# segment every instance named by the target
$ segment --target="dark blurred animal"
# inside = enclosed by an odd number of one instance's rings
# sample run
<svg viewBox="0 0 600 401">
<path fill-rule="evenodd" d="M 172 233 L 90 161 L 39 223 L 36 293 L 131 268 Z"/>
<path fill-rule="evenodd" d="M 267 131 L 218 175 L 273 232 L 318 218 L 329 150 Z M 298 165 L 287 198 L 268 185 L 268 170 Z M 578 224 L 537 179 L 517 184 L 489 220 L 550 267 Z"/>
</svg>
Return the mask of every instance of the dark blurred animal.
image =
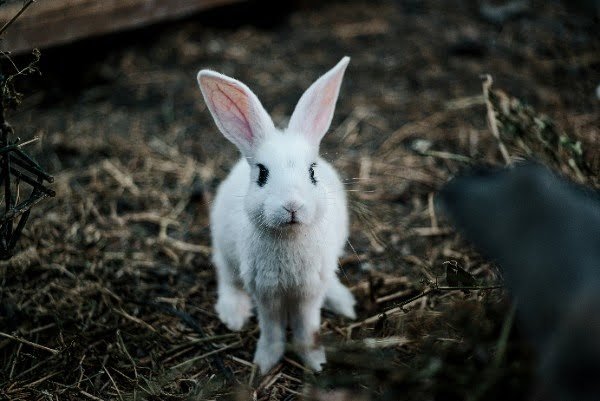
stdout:
<svg viewBox="0 0 600 401">
<path fill-rule="evenodd" d="M 600 194 L 559 177 L 543 166 L 531 162 L 501 170 L 476 171 L 453 179 L 440 192 L 441 206 L 468 240 L 474 243 L 482 253 L 499 264 L 503 271 L 506 283 L 516 300 L 519 318 L 540 356 L 539 372 L 543 399 L 568 400 L 600 400 Z"/>
</svg>

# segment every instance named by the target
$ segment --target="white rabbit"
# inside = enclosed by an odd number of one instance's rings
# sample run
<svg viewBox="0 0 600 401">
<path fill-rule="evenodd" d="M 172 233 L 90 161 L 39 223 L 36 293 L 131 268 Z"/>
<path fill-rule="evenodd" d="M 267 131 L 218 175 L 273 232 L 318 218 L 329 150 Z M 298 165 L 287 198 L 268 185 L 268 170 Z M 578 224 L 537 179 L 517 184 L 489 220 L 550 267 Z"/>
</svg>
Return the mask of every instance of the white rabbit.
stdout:
<svg viewBox="0 0 600 401">
<path fill-rule="evenodd" d="M 258 316 L 260 335 L 254 359 L 263 375 L 280 360 L 284 352 L 286 327 L 290 325 L 299 354 L 307 366 L 318 372 L 325 361 L 324 349 L 319 343 L 320 311 L 325 301 L 328 308 L 350 318 L 355 318 L 353 294 L 338 281 L 336 272 L 348 235 L 348 216 L 345 190 L 334 168 L 318 155 L 319 144 L 330 126 L 341 83 L 349 58 L 345 56 L 336 66 L 311 85 L 301 98 L 292 115 L 287 130 L 278 130 L 254 93 L 243 83 L 213 71 L 203 70 L 198 73 L 197 79 L 204 98 L 217 126 L 224 136 L 238 147 L 243 156 L 217 190 L 210 217 L 213 248 L 213 262 L 216 267 L 218 282 L 218 298 L 216 310 L 221 321 L 231 330 L 239 331 L 251 315 L 254 301 Z"/>
</svg>

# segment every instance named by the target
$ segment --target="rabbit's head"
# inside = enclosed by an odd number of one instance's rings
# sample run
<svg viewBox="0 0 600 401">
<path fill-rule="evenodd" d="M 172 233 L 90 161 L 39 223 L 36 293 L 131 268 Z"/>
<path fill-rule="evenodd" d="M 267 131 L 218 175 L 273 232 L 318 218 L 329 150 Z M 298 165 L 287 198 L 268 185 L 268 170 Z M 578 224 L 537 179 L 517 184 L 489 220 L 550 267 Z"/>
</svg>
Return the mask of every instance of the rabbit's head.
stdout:
<svg viewBox="0 0 600 401">
<path fill-rule="evenodd" d="M 254 93 L 244 84 L 236 80 L 209 70 L 200 71 L 197 78 L 204 98 L 217 126 L 224 136 L 237 146 L 250 166 L 250 183 L 245 200 L 245 208 L 255 225 L 278 230 L 296 230 L 321 218 L 332 196 L 320 181 L 320 170 L 318 152 L 320 142 L 330 126 L 341 83 L 349 58 L 345 56 L 336 66 L 312 84 L 302 96 L 292 115 L 287 130 L 278 130 Z"/>
</svg>

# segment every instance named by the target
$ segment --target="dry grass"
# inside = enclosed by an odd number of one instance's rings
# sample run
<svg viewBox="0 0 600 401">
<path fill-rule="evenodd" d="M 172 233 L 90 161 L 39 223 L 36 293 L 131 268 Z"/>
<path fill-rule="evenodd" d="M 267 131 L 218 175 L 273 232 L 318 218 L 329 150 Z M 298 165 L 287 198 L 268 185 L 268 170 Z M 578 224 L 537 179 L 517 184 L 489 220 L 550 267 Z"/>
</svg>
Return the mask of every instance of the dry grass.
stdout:
<svg viewBox="0 0 600 401">
<path fill-rule="evenodd" d="M 564 142 L 548 146 L 527 135 L 537 114 L 530 108 L 515 118 L 501 110 L 498 91 L 490 98 L 499 112 L 500 134 L 525 126 L 525 136 L 502 137 L 509 158 L 534 155 L 574 178 L 598 187 L 598 106 L 587 92 L 571 93 L 573 85 L 588 88 L 596 84 L 597 64 L 583 68 L 576 85 L 554 75 L 566 64 L 573 68 L 598 40 L 576 48 L 567 46 L 581 32 L 570 25 L 561 37 L 544 23 L 563 19 L 562 10 L 544 9 L 538 20 L 510 23 L 499 33 L 467 10 L 466 16 L 427 1 L 425 14 L 413 16 L 393 3 L 382 2 L 368 7 L 359 3 L 298 12 L 276 30 L 199 28 L 190 22 L 155 35 L 152 47 L 133 44 L 94 59 L 94 68 L 112 79 L 110 84 L 93 84 L 49 107 L 35 100 L 11 120 L 14 126 L 43 138 L 32 150 L 54 174 L 57 197 L 37 206 L 22 240 L 20 253 L 0 267 L 0 397 L 12 400 L 196 400 L 224 399 L 291 400 L 302 394 L 317 400 L 351 400 L 502 399 L 521 396 L 531 388 L 533 357 L 502 289 L 468 289 L 501 285 L 500 270 L 476 254 L 435 211 L 435 191 L 455 173 L 475 163 L 505 163 L 497 141 L 488 129 L 479 73 L 492 72 L 498 86 L 552 113 L 551 130 L 581 141 L 584 155 L 578 160 Z M 351 246 L 341 264 L 345 280 L 360 301 L 356 323 L 324 312 L 322 331 L 330 362 L 318 377 L 304 370 L 291 350 L 272 372 L 261 378 L 251 362 L 258 332 L 255 319 L 242 333 L 230 333 L 214 315 L 215 279 L 211 265 L 207 211 L 216 186 L 236 157 L 234 147 L 218 136 L 193 81 L 193 71 L 206 65 L 238 77 L 254 88 L 280 124 L 305 86 L 347 52 L 353 56 L 332 131 L 322 149 L 346 179 L 352 214 Z M 487 57 L 453 56 L 448 49 L 471 37 L 488 46 Z M 514 45 L 524 30 L 532 34 L 531 44 Z M 555 52 L 541 61 L 540 52 Z M 448 286 L 468 287 L 452 291 Z"/>
</svg>

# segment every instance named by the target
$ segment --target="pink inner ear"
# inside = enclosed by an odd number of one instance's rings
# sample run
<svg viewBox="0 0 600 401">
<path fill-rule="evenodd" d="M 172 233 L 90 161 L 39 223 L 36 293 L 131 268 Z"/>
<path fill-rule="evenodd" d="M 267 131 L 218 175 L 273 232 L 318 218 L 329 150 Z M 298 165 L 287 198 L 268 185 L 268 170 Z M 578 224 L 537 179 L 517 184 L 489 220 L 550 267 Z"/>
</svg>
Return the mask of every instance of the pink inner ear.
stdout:
<svg viewBox="0 0 600 401">
<path fill-rule="evenodd" d="M 322 76 L 309 87 L 301 97 L 290 119 L 288 129 L 299 132 L 316 144 L 318 144 L 329 129 L 332 119 L 341 83 L 349 58 L 345 57 L 332 69 Z"/>
<path fill-rule="evenodd" d="M 251 142 L 253 138 L 253 134 L 247 116 L 250 112 L 249 107 L 248 95 L 242 89 L 223 81 L 218 81 L 209 79 L 205 82 L 205 86 L 208 90 L 208 96 L 210 101 L 213 105 L 214 112 L 228 133 L 239 132 L 243 134 L 246 141 Z"/>
<path fill-rule="evenodd" d="M 325 127 L 329 124 L 329 119 L 332 113 L 333 103 L 335 103 L 335 96 L 338 83 L 334 80 L 329 80 L 321 91 L 322 96 L 318 97 L 316 102 L 311 107 L 312 111 L 316 116 L 313 121 L 311 128 L 309 132 L 313 135 L 318 136 L 320 132 L 321 132 L 329 127 Z"/>
</svg>

